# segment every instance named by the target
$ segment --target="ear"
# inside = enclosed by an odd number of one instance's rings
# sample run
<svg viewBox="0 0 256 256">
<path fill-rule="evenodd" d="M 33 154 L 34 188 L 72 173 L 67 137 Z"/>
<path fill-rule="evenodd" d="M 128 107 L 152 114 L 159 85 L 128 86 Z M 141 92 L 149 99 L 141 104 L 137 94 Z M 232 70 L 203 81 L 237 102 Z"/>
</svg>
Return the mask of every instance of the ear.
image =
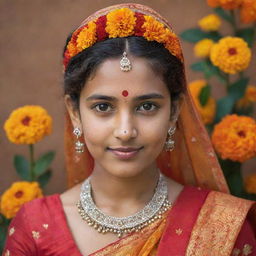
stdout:
<svg viewBox="0 0 256 256">
<path fill-rule="evenodd" d="M 80 128 L 80 131 L 82 128 L 81 121 L 79 111 L 74 105 L 74 103 L 71 98 L 70 95 L 65 95 L 64 99 L 65 105 L 67 109 L 72 123 L 74 128 L 76 127 Z"/>
<path fill-rule="evenodd" d="M 180 112 L 182 99 L 180 98 L 176 99 L 171 102 L 171 112 L 170 123 L 170 127 L 176 126 L 175 125 L 178 119 Z"/>
</svg>

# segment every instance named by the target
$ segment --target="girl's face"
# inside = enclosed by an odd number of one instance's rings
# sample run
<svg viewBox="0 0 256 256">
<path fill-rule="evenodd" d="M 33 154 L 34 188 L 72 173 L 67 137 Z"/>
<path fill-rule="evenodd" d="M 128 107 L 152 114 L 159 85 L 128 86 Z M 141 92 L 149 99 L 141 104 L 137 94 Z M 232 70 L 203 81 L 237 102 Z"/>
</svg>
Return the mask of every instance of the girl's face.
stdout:
<svg viewBox="0 0 256 256">
<path fill-rule="evenodd" d="M 149 169 L 155 168 L 155 161 L 157 157 L 163 149 L 167 136 L 167 131 L 174 124 L 170 121 L 171 105 L 169 92 L 167 87 L 160 77 L 152 69 L 144 58 L 139 58 L 128 56 L 132 65 L 132 70 L 128 72 L 124 72 L 120 70 L 120 59 L 111 59 L 107 60 L 100 65 L 91 79 L 87 81 L 80 95 L 80 119 L 77 112 L 72 109 L 70 101 L 66 98 L 67 105 L 74 127 L 78 127 L 82 130 L 87 148 L 95 160 L 95 171 L 105 171 L 117 177 L 133 177 Z"/>
</svg>

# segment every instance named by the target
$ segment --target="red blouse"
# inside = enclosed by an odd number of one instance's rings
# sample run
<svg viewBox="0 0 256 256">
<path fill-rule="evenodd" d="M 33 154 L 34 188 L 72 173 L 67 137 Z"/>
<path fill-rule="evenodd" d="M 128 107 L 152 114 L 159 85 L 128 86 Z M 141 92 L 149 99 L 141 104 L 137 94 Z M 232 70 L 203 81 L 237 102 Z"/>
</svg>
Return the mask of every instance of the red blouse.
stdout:
<svg viewBox="0 0 256 256">
<path fill-rule="evenodd" d="M 72 236 L 72 234 L 69 228 L 59 194 L 54 195 L 34 200 L 24 205 L 10 224 L 5 249 L 3 253 L 4 256 L 54 256 L 82 256 Z M 237 239 L 232 255 L 256 255 L 256 243 L 252 228 L 248 221 L 246 219 Z M 174 211 L 179 208 L 184 201 L 184 197 L 186 193 L 186 200 L 188 201 L 189 188 L 184 188 L 183 192 L 181 193 L 172 209 Z M 192 211 L 188 210 L 187 213 L 188 220 Z M 177 221 L 181 217 L 177 216 Z"/>
</svg>

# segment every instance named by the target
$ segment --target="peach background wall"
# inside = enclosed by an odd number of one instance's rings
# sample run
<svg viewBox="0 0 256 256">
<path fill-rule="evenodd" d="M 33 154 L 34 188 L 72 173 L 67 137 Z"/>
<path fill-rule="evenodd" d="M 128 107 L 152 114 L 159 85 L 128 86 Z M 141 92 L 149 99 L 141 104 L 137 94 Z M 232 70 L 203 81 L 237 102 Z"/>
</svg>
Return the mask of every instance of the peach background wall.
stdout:
<svg viewBox="0 0 256 256">
<path fill-rule="evenodd" d="M 22 154 L 28 156 L 28 146 L 11 144 L 7 139 L 2 128 L 4 122 L 12 110 L 26 104 L 37 104 L 43 106 L 54 119 L 52 134 L 36 145 L 36 157 L 49 150 L 54 150 L 58 153 L 52 165 L 53 176 L 46 188 L 46 193 L 49 194 L 62 192 L 66 186 L 66 180 L 63 149 L 63 128 L 64 122 L 63 115 L 64 111 L 62 97 L 62 67 L 61 60 L 62 50 L 67 35 L 88 15 L 101 8 L 114 4 L 132 1 L 110 0 L 0 0 L 0 54 L 1 58 L 0 65 L 0 101 L 1 105 L 0 126 L 0 193 L 7 189 L 12 182 L 18 179 L 13 166 L 12 160 L 14 154 Z M 157 10 L 170 21 L 177 33 L 185 29 L 196 25 L 199 18 L 210 13 L 211 9 L 207 6 L 205 0 L 139 0 L 135 2 L 145 4 Z M 195 61 L 192 50 L 192 45 L 182 42 L 187 66 Z M 188 82 L 203 75 L 193 73 L 187 68 Z M 254 161 L 249 161 L 245 168 L 249 172 L 253 171 Z M 221 95 L 221 90 L 214 89 L 215 95 Z M 256 80 L 254 75 L 252 82 Z"/>
</svg>

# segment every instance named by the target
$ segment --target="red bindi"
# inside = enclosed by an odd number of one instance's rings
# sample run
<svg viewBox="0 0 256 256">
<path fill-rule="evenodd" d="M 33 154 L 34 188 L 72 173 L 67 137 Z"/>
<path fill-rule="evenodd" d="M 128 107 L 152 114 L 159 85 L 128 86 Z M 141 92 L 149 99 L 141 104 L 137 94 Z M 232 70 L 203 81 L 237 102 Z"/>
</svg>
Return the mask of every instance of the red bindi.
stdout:
<svg viewBox="0 0 256 256">
<path fill-rule="evenodd" d="M 122 93 L 123 96 L 126 97 L 129 95 L 128 91 L 127 90 L 123 90 Z"/>
</svg>

